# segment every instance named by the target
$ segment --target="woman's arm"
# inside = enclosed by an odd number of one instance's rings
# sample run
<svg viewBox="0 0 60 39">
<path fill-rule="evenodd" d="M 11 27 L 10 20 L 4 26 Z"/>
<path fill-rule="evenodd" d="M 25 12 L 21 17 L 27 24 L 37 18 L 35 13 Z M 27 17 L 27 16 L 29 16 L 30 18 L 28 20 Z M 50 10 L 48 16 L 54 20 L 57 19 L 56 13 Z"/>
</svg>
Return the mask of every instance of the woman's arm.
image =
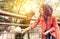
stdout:
<svg viewBox="0 0 60 39">
<path fill-rule="evenodd" d="M 38 17 L 36 21 L 32 24 L 32 26 L 27 27 L 29 28 L 24 29 L 22 33 L 26 32 L 27 31 L 36 27 L 40 20 L 40 17 Z"/>
<path fill-rule="evenodd" d="M 30 26 L 31 28 L 32 29 L 36 27 L 40 20 L 40 17 L 38 17 L 34 23 Z"/>
<path fill-rule="evenodd" d="M 59 27 L 57 23 L 56 17 L 54 15 L 53 19 L 52 23 L 53 21 L 52 26 L 51 30 L 52 28 L 53 30 L 51 31 L 57 31 L 55 30 L 59 28 Z"/>
</svg>

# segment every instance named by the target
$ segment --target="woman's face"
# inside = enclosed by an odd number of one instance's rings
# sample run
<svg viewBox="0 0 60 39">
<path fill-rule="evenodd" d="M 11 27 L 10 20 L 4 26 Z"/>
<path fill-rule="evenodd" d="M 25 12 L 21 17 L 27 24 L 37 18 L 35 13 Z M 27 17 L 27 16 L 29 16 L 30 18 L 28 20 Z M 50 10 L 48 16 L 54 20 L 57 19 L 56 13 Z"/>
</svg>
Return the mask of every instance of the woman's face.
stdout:
<svg viewBox="0 0 60 39">
<path fill-rule="evenodd" d="M 44 11 L 42 7 L 41 6 L 40 11 L 41 15 L 44 15 Z"/>
<path fill-rule="evenodd" d="M 40 10 L 41 15 L 48 16 L 49 16 L 53 13 L 48 13 L 47 9 L 43 9 L 43 7 L 41 7 Z"/>
</svg>

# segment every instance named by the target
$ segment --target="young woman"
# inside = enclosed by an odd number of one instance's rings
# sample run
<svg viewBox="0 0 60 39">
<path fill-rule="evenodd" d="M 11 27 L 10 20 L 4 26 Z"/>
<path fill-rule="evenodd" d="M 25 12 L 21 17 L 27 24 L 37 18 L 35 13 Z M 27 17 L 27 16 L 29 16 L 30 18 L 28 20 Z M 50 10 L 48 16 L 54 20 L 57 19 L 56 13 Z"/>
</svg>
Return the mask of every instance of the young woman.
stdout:
<svg viewBox="0 0 60 39">
<path fill-rule="evenodd" d="M 32 24 L 33 25 L 29 27 L 24 30 L 24 32 L 28 30 L 32 29 L 36 27 L 39 22 L 42 28 L 42 36 L 43 38 L 41 39 L 59 39 L 59 37 L 58 33 L 59 35 L 58 31 L 59 33 L 58 28 L 59 28 L 57 24 L 56 17 L 52 15 L 53 11 L 53 8 L 49 5 L 47 4 L 43 4 L 40 8 L 40 14 L 36 21 Z"/>
</svg>

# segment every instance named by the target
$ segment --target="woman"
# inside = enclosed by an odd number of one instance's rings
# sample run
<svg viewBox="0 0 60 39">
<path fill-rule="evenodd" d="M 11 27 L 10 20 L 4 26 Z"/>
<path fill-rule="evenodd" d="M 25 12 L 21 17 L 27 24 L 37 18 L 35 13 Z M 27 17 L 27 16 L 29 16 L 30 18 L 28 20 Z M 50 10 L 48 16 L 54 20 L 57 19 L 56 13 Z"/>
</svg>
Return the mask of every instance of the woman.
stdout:
<svg viewBox="0 0 60 39">
<path fill-rule="evenodd" d="M 35 28 L 38 23 L 40 23 L 40 24 L 42 28 L 42 35 L 43 39 L 50 39 L 52 36 L 52 39 L 59 39 L 59 37 L 58 32 L 59 34 L 58 28 L 59 28 L 57 24 L 56 17 L 52 15 L 53 11 L 53 9 L 50 5 L 46 4 L 43 4 L 40 8 L 40 13 L 41 13 L 39 17 L 38 16 L 37 20 L 32 24 L 33 25 L 27 28 L 22 32 L 24 32 L 31 29 Z"/>
</svg>

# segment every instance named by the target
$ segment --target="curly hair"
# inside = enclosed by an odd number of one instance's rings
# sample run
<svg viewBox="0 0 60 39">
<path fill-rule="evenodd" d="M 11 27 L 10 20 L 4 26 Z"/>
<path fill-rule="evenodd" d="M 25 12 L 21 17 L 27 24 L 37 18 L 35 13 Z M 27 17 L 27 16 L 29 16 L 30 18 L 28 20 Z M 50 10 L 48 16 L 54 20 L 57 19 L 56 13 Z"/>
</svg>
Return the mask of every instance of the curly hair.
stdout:
<svg viewBox="0 0 60 39">
<path fill-rule="evenodd" d="M 52 15 L 53 9 L 50 5 L 46 4 L 44 4 L 40 7 L 44 10 L 43 11 L 45 21 L 47 21 L 48 17 Z M 43 13 L 39 14 L 42 15 L 42 14 Z"/>
<path fill-rule="evenodd" d="M 50 5 L 46 4 L 44 4 L 40 7 L 42 7 L 45 14 L 47 14 L 51 15 L 53 11 L 53 9 Z"/>
</svg>

